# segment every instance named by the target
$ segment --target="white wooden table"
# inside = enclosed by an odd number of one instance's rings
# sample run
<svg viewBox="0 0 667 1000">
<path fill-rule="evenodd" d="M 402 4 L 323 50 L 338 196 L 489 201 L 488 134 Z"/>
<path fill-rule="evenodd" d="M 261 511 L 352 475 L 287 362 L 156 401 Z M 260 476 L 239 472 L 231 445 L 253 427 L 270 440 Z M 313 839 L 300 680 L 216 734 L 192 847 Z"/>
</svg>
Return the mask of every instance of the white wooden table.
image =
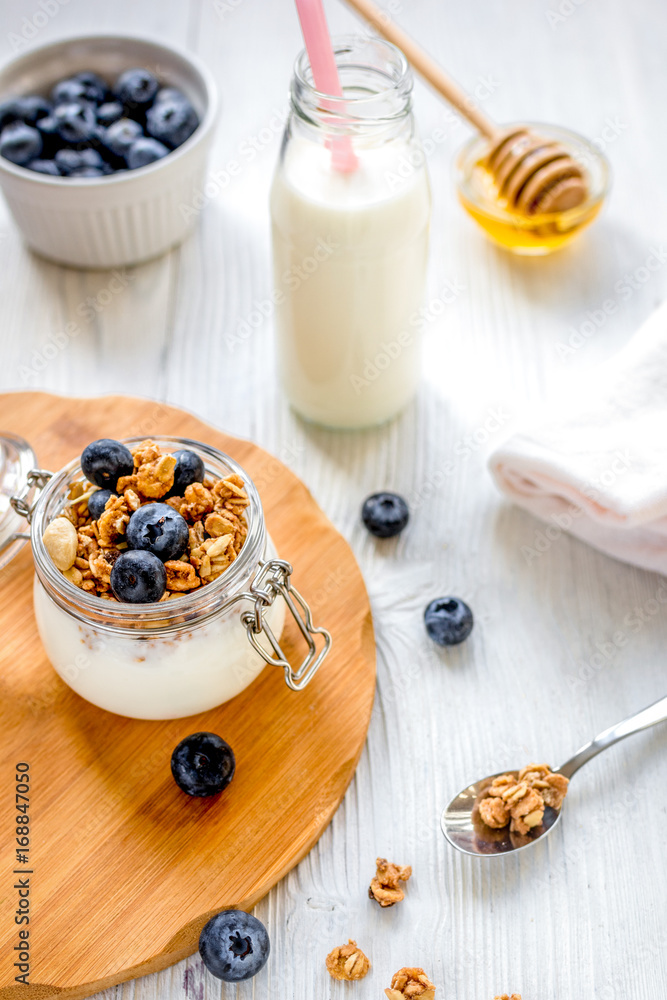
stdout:
<svg viewBox="0 0 667 1000">
<path fill-rule="evenodd" d="M 521 554 L 541 530 L 539 523 L 499 500 L 485 468 L 486 456 L 519 419 L 523 406 L 612 354 L 666 294 L 667 267 L 641 271 L 650 254 L 667 250 L 665 12 L 660 0 L 541 0 L 509 4 L 393 0 L 388 9 L 500 118 L 558 121 L 600 140 L 615 170 L 613 197 L 603 218 L 574 248 L 548 259 L 516 259 L 492 248 L 462 213 L 453 196 L 449 164 L 468 131 L 419 83 L 414 101 L 422 134 L 446 131 L 429 158 L 435 200 L 427 308 L 425 378 L 417 402 L 400 420 L 373 432 L 337 434 L 307 427 L 290 412 L 275 383 L 270 317 L 231 352 L 224 341 L 270 293 L 267 195 L 299 32 L 290 0 L 113 0 L 56 0 L 45 26 L 37 0 L 4 3 L 0 55 L 8 56 L 26 34 L 31 44 L 87 28 L 135 30 L 190 46 L 210 65 L 221 87 L 223 112 L 211 166 L 224 172 L 234 160 L 243 168 L 208 204 L 195 238 L 160 260 L 123 273 L 123 290 L 110 292 L 110 274 L 62 269 L 31 257 L 5 214 L 0 220 L 0 377 L 5 388 L 36 387 L 75 394 L 136 393 L 184 406 L 233 433 L 250 437 L 288 462 L 355 548 L 372 596 L 378 639 L 378 695 L 366 749 L 346 799 L 315 850 L 256 908 L 274 944 L 269 966 L 253 983 L 228 988 L 205 973 L 197 955 L 164 972 L 107 991 L 108 999 L 150 998 L 377 998 L 401 965 L 423 965 L 438 986 L 441 1000 L 490 1000 L 497 992 L 518 991 L 527 1000 L 659 1000 L 667 994 L 666 844 L 667 727 L 641 734 L 590 764 L 574 783 L 563 825 L 540 848 L 490 864 L 462 857 L 447 847 L 438 827 L 439 812 L 450 795 L 473 777 L 535 759 L 559 762 L 601 729 L 666 693 L 667 621 L 651 601 L 662 580 L 611 560 L 564 535 L 530 562 Z M 429 642 L 421 625 L 424 604 L 442 593 L 460 594 L 474 609 L 477 626 L 467 644 L 443 653 Z M 412 498 L 412 523 L 399 542 L 377 545 L 359 524 L 359 506 L 365 494 L 387 486 Z M 404 905 L 382 912 L 365 897 L 376 853 L 414 867 Z M 328 949 L 355 936 L 374 962 L 370 977 L 354 987 L 332 983 L 323 966 Z M 72 320 L 78 334 L 45 363 L 44 346 Z M 352 30 L 357 22 L 333 0 L 327 3 L 333 31 Z M 597 329 L 585 323 L 607 298 L 619 306 Z M 438 301 L 448 279 L 466 287 L 443 311 Z M 93 936 L 96 915 L 81 914 Z M 622 647 L 611 642 L 619 630 L 628 637 Z"/>
</svg>

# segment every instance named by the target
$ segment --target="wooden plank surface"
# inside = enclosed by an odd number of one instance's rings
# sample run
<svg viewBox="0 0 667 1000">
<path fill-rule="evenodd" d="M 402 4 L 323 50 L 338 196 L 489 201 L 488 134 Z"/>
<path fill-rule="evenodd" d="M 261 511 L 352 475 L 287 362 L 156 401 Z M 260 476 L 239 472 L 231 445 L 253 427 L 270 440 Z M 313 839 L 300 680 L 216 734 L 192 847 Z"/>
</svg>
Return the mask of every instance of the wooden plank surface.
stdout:
<svg viewBox="0 0 667 1000">
<path fill-rule="evenodd" d="M 0 223 L 0 329 L 3 385 L 85 393 L 116 391 L 143 393 L 188 407 L 228 432 L 250 437 L 282 458 L 305 482 L 356 551 L 371 595 L 379 650 L 379 691 L 366 749 L 345 802 L 316 848 L 257 908 L 274 942 L 271 963 L 255 984 L 236 990 L 205 975 L 197 958 L 106 993 L 106 1000 L 224 1000 L 251 996 L 279 1000 L 344 995 L 345 989 L 329 982 L 322 960 L 330 947 L 355 935 L 373 960 L 373 972 L 354 994 L 376 998 L 398 966 L 421 962 L 449 1000 L 490 1000 L 496 992 L 517 990 L 527 1000 L 655 1000 L 667 991 L 667 944 L 665 940 L 667 731 L 642 734 L 590 764 L 573 785 L 566 821 L 541 849 L 490 866 L 454 855 L 438 833 L 438 813 L 450 795 L 474 776 L 535 757 L 558 762 L 607 725 L 664 694 L 667 623 L 653 603 L 662 579 L 610 560 L 564 535 L 530 563 L 522 553 L 541 530 L 539 523 L 501 502 L 486 473 L 485 456 L 541 397 L 613 354 L 666 294 L 667 268 L 662 264 L 644 281 L 647 257 L 666 248 L 667 204 L 663 194 L 667 101 L 664 49 L 667 14 L 660 0 L 563 2 L 446 4 L 428 0 L 384 0 L 398 21 L 470 88 L 480 87 L 484 108 L 501 120 L 543 120 L 563 123 L 599 140 L 615 170 L 612 198 L 604 214 L 578 245 L 545 261 L 511 259 L 484 241 L 453 199 L 450 163 L 468 132 L 418 83 L 414 101 L 423 137 L 445 130 L 429 158 L 434 197 L 433 238 L 428 287 L 424 381 L 417 402 L 399 421 L 373 432 L 339 435 L 307 427 L 291 414 L 274 381 L 271 317 L 231 352 L 225 340 L 270 293 L 267 193 L 279 141 L 274 114 L 285 106 L 290 67 L 301 42 L 292 5 L 264 0 L 190 3 L 69 0 L 34 40 L 94 27 L 131 29 L 192 45 L 209 64 L 221 87 L 223 114 L 212 161 L 217 171 L 243 155 L 244 144 L 266 127 L 258 154 L 210 201 L 196 236 L 181 250 L 132 272 L 126 289 L 88 319 L 80 315 L 81 303 L 104 292 L 109 276 L 66 271 L 28 256 L 8 220 Z M 447 591 L 469 599 L 478 620 L 468 644 L 447 654 L 432 648 L 423 632 L 420 613 L 429 599 Z M 367 537 L 357 515 L 364 495 L 385 486 L 412 497 L 413 521 L 400 541 L 380 546 Z M 405 906 L 382 914 L 364 895 L 377 852 L 415 867 Z M 42 369 L 36 370 L 46 340 L 74 318 L 81 332 Z M 33 0 L 20 0 L 4 13 L 4 28 L 15 32 L 38 9 Z M 353 16 L 331 0 L 326 5 L 334 31 L 355 29 Z M 447 279 L 466 286 L 443 312 L 436 302 Z M 606 299 L 616 308 L 596 325 Z M 12 52 L 8 35 L 0 37 L 0 51 Z"/>
</svg>

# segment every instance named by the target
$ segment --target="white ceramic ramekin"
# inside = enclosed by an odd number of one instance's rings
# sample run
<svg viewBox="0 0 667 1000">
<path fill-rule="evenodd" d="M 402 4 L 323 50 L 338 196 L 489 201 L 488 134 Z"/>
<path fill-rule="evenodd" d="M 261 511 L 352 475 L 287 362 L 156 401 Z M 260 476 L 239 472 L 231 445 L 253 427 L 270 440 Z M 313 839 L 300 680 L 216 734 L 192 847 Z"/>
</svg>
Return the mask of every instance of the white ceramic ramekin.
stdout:
<svg viewBox="0 0 667 1000">
<path fill-rule="evenodd" d="M 184 144 L 160 160 L 139 169 L 97 178 L 59 178 L 32 172 L 0 157 L 0 184 L 12 214 L 28 245 L 40 255 L 67 265 L 85 268 L 107 268 L 128 265 L 155 257 L 181 242 L 195 226 L 199 215 L 197 194 L 204 186 L 207 159 L 217 114 L 217 90 L 211 75 L 197 60 L 172 48 L 139 37 L 116 35 L 77 36 L 33 49 L 0 69 L 0 100 L 10 96 L 37 93 L 47 94 L 56 81 L 85 69 L 92 69 L 111 82 L 124 70 L 138 66 L 154 72 L 162 85 L 178 87 L 190 100 L 199 115 L 200 125 Z"/>
</svg>

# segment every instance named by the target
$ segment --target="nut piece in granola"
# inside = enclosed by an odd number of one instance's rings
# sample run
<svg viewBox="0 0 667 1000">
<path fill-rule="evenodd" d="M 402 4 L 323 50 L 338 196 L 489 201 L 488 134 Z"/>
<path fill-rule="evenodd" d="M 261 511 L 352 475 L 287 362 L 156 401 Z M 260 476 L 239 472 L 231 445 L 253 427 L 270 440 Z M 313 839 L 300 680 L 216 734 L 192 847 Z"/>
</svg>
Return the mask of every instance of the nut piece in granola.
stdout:
<svg viewBox="0 0 667 1000">
<path fill-rule="evenodd" d="M 421 998 L 421 1000 L 434 1000 L 436 987 L 430 981 L 422 968 L 402 968 L 393 977 L 391 987 L 384 990 L 388 1000 L 403 1000 L 403 998 Z"/>
<path fill-rule="evenodd" d="M 78 543 L 76 528 L 68 518 L 63 516 L 54 518 L 45 529 L 42 540 L 51 558 L 58 569 L 64 572 L 72 568 L 76 559 Z"/>
<path fill-rule="evenodd" d="M 542 823 L 546 806 L 559 811 L 567 793 L 569 780 L 562 775 L 553 773 L 547 765 L 530 764 L 516 774 L 508 773 L 496 777 L 483 793 L 478 802 L 479 816 L 485 824 L 494 829 L 501 829 L 509 824 L 510 832 L 525 835 Z"/>
<path fill-rule="evenodd" d="M 399 881 L 405 882 L 411 877 L 412 871 L 411 866 L 403 867 L 390 863 L 385 858 L 376 858 L 377 873 L 371 881 L 369 888 L 369 898 L 374 899 L 384 908 L 404 900 L 404 891 L 399 886 Z"/>
<path fill-rule="evenodd" d="M 349 939 L 348 944 L 334 948 L 326 958 L 326 968 L 333 979 L 350 981 L 362 979 L 366 976 L 370 968 L 370 963 L 367 957 L 358 947 L 356 941 Z"/>
</svg>

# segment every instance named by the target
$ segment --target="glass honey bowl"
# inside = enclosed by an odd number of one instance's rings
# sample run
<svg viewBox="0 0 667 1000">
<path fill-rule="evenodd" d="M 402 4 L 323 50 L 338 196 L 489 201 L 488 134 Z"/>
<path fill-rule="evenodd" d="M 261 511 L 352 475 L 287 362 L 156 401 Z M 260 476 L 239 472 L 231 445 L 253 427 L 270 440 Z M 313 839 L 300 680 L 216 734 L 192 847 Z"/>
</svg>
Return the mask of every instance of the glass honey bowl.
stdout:
<svg viewBox="0 0 667 1000">
<path fill-rule="evenodd" d="M 455 161 L 455 181 L 460 202 L 468 213 L 480 226 L 491 240 L 504 249 L 516 254 L 536 256 L 545 255 L 566 246 L 580 234 L 598 215 L 609 189 L 610 173 L 607 160 L 593 143 L 576 133 L 561 127 L 532 123 L 522 123 L 525 127 L 548 140 L 556 142 L 565 147 L 582 169 L 587 183 L 588 195 L 580 205 L 562 212 L 526 214 L 513 210 L 499 193 L 493 178 L 485 166 L 489 145 L 488 139 L 480 135 L 473 136 L 460 150 Z"/>
</svg>

